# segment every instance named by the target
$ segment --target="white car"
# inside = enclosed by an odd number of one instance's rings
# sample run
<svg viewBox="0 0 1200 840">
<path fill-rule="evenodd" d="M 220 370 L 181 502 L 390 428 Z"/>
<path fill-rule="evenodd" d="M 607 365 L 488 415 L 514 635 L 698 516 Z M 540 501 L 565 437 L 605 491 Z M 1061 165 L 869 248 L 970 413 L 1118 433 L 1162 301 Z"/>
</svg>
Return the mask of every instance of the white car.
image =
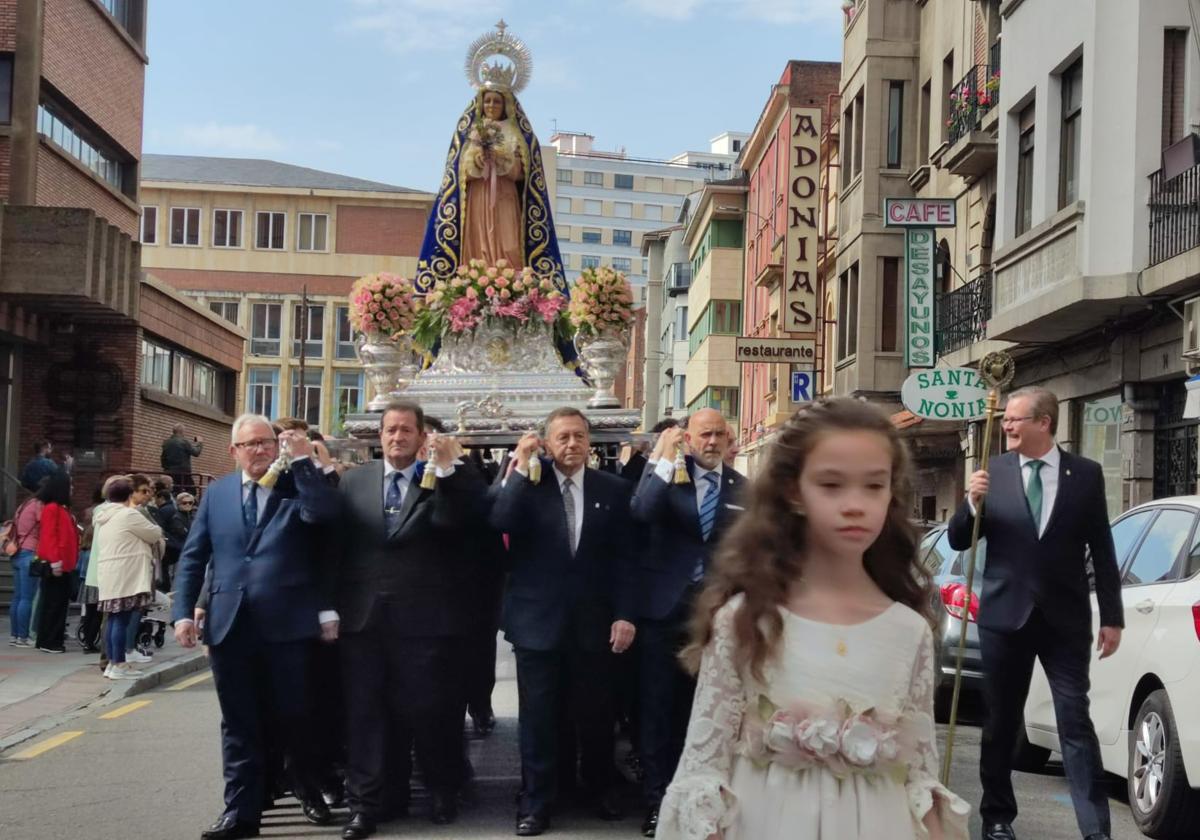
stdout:
<svg viewBox="0 0 1200 840">
<path fill-rule="evenodd" d="M 1200 822 L 1200 682 L 1200 495 L 1157 500 L 1132 509 L 1114 520 L 1111 527 L 1121 573 L 1125 628 L 1118 652 L 1101 662 L 1092 651 L 1090 703 L 1105 770 L 1126 778 L 1131 811 L 1142 832 L 1153 839 L 1195 835 Z M 1039 663 L 1035 670 L 1025 710 L 1025 736 L 1017 751 L 1018 769 L 1037 770 L 1059 746 L 1054 710 L 1047 680 Z M 1099 626 L 1095 595 L 1092 599 L 1094 629 Z"/>
</svg>

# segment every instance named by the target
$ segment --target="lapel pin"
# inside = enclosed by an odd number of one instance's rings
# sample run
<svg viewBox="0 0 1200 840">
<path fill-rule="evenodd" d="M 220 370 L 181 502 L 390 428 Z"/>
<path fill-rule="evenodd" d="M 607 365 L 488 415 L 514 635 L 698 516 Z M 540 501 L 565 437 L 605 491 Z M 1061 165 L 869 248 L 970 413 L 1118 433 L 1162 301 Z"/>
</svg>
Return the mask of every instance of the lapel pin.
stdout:
<svg viewBox="0 0 1200 840">
<path fill-rule="evenodd" d="M 1071 473 L 1070 469 L 1067 469 L 1065 472 L 1066 475 L 1070 477 Z"/>
<path fill-rule="evenodd" d="M 595 508 L 598 509 L 600 508 L 600 503 L 596 502 L 595 504 Z"/>
</svg>

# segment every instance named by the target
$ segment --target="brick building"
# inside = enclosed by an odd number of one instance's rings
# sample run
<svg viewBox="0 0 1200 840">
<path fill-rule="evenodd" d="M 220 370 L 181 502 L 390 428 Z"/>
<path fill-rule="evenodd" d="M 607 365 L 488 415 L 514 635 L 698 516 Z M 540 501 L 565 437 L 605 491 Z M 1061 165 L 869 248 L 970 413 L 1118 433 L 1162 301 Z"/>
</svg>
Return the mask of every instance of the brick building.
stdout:
<svg viewBox="0 0 1200 840">
<path fill-rule="evenodd" d="M 194 467 L 214 474 L 228 468 L 224 445 L 231 423 L 233 383 L 240 362 L 243 334 L 154 281 L 143 278 L 140 267 L 138 182 L 142 140 L 146 4 L 141 0 L 0 0 L 0 464 L 10 477 L 19 471 L 37 437 L 50 437 L 57 451 L 75 455 L 75 501 L 82 507 L 103 475 L 114 470 L 158 470 L 161 441 L 177 421 L 211 443 Z M 0 480 L 0 512 L 11 511 L 18 497 L 15 481 Z M 161 349 L 146 356 L 149 344 Z"/>
<path fill-rule="evenodd" d="M 239 409 L 273 416 L 297 415 L 324 432 L 338 434 L 344 416 L 362 410 L 368 397 L 349 322 L 347 296 L 355 278 L 382 270 L 413 276 L 433 196 L 428 193 L 272 161 L 148 154 L 143 161 L 141 184 L 141 254 L 146 271 L 245 331 L 249 339 L 241 365 L 244 375 L 234 398 Z M 305 352 L 303 378 L 300 367 L 301 349 Z"/>
</svg>

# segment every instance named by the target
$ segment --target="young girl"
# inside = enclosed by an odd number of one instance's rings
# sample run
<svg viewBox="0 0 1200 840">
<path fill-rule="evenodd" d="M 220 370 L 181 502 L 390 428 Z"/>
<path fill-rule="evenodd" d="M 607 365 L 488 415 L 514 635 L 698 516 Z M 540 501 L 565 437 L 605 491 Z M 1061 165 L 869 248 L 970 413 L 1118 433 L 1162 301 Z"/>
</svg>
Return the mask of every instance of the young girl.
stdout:
<svg viewBox="0 0 1200 840">
<path fill-rule="evenodd" d="M 865 402 L 841 397 L 813 404 L 789 419 L 773 444 L 764 470 L 754 479 L 747 511 L 722 543 L 712 577 L 698 603 L 692 644 L 683 654 L 699 676 L 684 752 L 660 810 L 658 840 L 771 840 L 784 837 L 811 840 L 966 840 L 969 805 L 940 784 L 933 717 L 934 641 L 926 615 L 930 602 L 928 576 L 916 561 L 916 535 L 909 523 L 911 470 L 907 452 L 885 414 Z"/>
</svg>

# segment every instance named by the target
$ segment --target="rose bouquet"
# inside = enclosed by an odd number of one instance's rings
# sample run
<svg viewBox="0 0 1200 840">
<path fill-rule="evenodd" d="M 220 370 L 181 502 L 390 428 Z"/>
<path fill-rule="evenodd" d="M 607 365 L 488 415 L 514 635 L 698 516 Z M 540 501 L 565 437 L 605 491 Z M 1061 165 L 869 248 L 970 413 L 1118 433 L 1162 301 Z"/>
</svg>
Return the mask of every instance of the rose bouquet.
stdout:
<svg viewBox="0 0 1200 840">
<path fill-rule="evenodd" d="M 471 260 L 468 265 L 461 266 L 450 279 L 438 281 L 426 297 L 424 307 L 417 319 L 414 339 L 423 349 L 430 350 L 443 335 L 469 333 L 486 320 L 501 319 L 516 327 L 534 323 L 543 323 L 553 328 L 567 305 L 566 298 L 549 279 L 537 276 L 530 268 L 516 269 L 508 266 L 507 261 L 500 259 L 495 266 L 489 266 L 481 260 Z"/>
<path fill-rule="evenodd" d="M 624 275 L 608 267 L 585 269 L 574 285 L 569 306 L 567 311 L 569 322 L 579 336 L 617 335 L 624 332 L 633 321 L 632 290 Z"/>
<path fill-rule="evenodd" d="M 468 145 L 465 158 L 469 174 L 474 177 L 481 177 L 488 172 L 489 163 L 493 173 L 506 176 L 511 170 L 516 160 L 516 150 L 506 136 L 499 122 L 485 119 L 477 123 L 468 134 Z"/>
<path fill-rule="evenodd" d="M 411 282 L 403 276 L 389 273 L 378 273 L 362 277 L 353 284 L 349 297 L 351 326 L 356 331 L 367 335 L 378 334 L 392 339 L 412 333 L 421 307 L 421 302 Z"/>
</svg>

